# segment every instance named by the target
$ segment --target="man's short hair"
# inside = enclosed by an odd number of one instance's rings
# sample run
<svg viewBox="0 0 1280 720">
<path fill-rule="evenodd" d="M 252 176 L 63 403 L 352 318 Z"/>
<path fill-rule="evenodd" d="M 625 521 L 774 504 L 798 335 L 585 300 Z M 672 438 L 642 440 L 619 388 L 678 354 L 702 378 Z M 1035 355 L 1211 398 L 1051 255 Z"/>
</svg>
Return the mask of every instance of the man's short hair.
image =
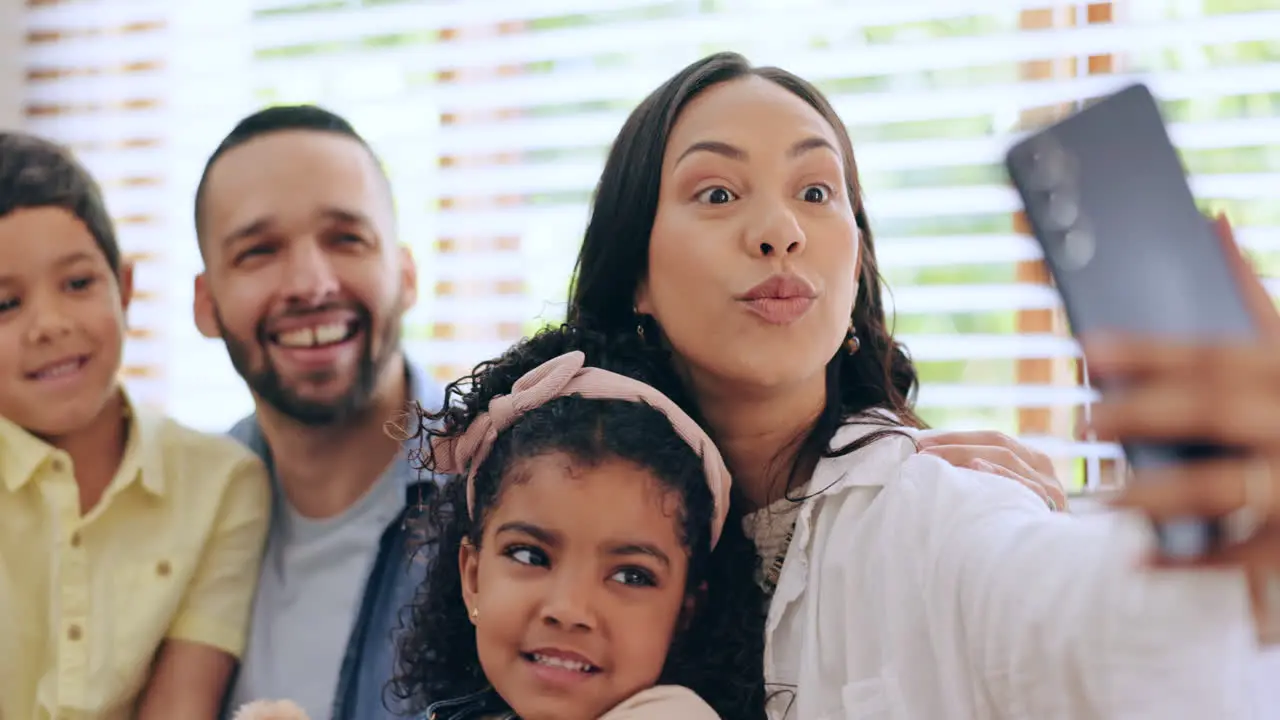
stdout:
<svg viewBox="0 0 1280 720">
<path fill-rule="evenodd" d="M 205 164 L 195 195 L 194 218 L 198 238 L 201 230 L 204 197 L 211 169 L 218 159 L 228 152 L 257 138 L 277 132 L 296 131 L 307 131 L 331 133 L 349 138 L 357 142 L 367 150 L 386 180 L 385 170 L 373 149 L 347 120 L 333 112 L 315 105 L 269 106 L 242 119 L 219 144 Z"/>
<path fill-rule="evenodd" d="M 118 274 L 121 266 L 121 253 L 114 226 L 107 210 L 99 185 L 83 165 L 66 149 L 44 138 L 22 132 L 0 132 L 0 218 L 21 209 L 51 207 L 64 209 L 80 220 L 90 232 L 113 272 Z"/>
</svg>

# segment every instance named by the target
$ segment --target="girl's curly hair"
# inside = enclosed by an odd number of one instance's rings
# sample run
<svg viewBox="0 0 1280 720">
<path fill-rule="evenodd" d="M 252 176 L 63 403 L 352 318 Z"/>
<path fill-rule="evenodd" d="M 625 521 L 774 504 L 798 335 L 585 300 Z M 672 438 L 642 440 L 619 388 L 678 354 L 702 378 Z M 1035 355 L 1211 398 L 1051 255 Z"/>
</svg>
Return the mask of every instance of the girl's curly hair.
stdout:
<svg viewBox="0 0 1280 720">
<path fill-rule="evenodd" d="M 726 719 L 758 720 L 765 717 L 766 694 L 763 673 L 765 598 L 755 579 L 759 562 L 754 544 L 744 534 L 737 505 L 733 502 L 717 546 L 709 549 L 713 502 L 701 461 L 660 412 L 639 402 L 560 397 L 524 415 L 499 436 L 475 478 L 476 520 L 467 515 L 465 477 L 454 477 L 426 497 L 426 511 L 419 519 L 428 574 L 407 612 L 399 642 L 399 668 L 390 690 L 416 712 L 436 701 L 476 692 L 488 686 L 477 656 L 475 630 L 464 607 L 458 555 L 464 539 L 479 546 L 486 517 L 500 496 L 506 471 L 514 461 L 558 450 L 589 464 L 617 457 L 643 467 L 683 498 L 683 509 L 677 520 L 690 557 L 687 591 L 699 594 L 694 616 L 677 631 L 659 682 L 689 687 Z M 509 394 L 518 378 L 550 359 L 577 349 L 585 354 L 587 366 L 605 369 L 645 382 L 687 408 L 667 353 L 632 337 L 611 337 L 565 325 L 544 330 L 512 347 L 499 358 L 479 364 L 470 375 L 446 386 L 444 407 L 438 414 L 419 410 L 420 463 L 429 471 L 435 468 L 429 440 L 463 433 L 495 396 Z"/>
</svg>

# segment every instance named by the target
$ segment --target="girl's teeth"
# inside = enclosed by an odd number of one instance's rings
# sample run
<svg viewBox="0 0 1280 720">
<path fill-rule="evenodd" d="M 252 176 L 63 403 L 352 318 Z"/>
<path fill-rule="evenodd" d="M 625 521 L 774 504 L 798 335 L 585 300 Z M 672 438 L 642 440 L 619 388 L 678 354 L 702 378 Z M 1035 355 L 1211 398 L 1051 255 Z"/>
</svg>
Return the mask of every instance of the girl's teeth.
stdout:
<svg viewBox="0 0 1280 720">
<path fill-rule="evenodd" d="M 535 654 L 534 658 L 536 662 L 549 666 L 562 668 L 578 672 L 588 672 L 593 668 L 590 665 L 576 661 L 559 658 L 551 657 Z"/>
</svg>

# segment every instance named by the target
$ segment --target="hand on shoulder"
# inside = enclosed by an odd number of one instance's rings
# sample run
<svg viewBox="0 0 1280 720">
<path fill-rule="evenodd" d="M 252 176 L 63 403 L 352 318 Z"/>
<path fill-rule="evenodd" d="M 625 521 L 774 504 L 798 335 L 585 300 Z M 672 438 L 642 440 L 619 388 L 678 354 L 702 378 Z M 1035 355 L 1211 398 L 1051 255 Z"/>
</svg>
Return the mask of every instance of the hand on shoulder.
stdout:
<svg viewBox="0 0 1280 720">
<path fill-rule="evenodd" d="M 1057 478 L 1052 461 L 1048 456 L 1025 445 L 1012 437 L 995 431 L 952 432 L 928 433 L 919 438 L 917 444 L 921 452 L 939 457 L 956 466 L 1003 477 L 1025 486 L 1038 496 L 1054 511 L 1068 511 L 1068 501 L 1065 488 Z"/>
</svg>

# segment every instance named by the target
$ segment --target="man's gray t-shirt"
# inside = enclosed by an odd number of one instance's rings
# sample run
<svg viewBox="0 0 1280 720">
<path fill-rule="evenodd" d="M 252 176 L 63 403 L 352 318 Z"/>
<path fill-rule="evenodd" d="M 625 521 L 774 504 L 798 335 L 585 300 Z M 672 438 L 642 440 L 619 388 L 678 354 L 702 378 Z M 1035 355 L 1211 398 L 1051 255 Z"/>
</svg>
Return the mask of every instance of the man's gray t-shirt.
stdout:
<svg viewBox="0 0 1280 720">
<path fill-rule="evenodd" d="M 338 516 L 321 520 L 308 519 L 298 514 L 277 490 L 272 525 L 252 614 L 252 628 L 232 696 L 232 709 L 255 699 L 291 699 L 300 705 L 312 720 L 328 720 L 331 716 L 335 688 L 353 622 L 357 616 L 369 574 L 378 553 L 381 535 L 403 508 L 405 500 L 403 481 L 392 471 L 386 472 L 354 506 Z"/>
<path fill-rule="evenodd" d="M 273 509 L 271 525 L 252 612 L 249 637 L 227 708 L 232 715 L 242 703 L 260 699 L 297 701 L 313 720 L 330 720 L 350 637 L 364 600 L 367 585 L 379 555 L 384 534 L 406 508 L 409 487 L 422 480 L 422 473 L 410 456 L 410 451 L 419 448 L 418 440 L 409 440 L 400 454 L 361 499 L 349 509 L 334 518 L 313 521 L 298 514 L 286 500 L 273 470 Z M 229 433 L 273 466 L 270 450 L 253 415 L 237 424 Z M 357 709 L 357 718 L 387 717 L 381 701 L 387 658 L 363 658 L 378 677 L 358 679 L 380 698 L 376 706 Z M 443 393 L 419 369 L 405 365 L 411 394 L 422 406 L 438 407 Z M 398 606 L 408 597 L 388 598 Z"/>
</svg>

